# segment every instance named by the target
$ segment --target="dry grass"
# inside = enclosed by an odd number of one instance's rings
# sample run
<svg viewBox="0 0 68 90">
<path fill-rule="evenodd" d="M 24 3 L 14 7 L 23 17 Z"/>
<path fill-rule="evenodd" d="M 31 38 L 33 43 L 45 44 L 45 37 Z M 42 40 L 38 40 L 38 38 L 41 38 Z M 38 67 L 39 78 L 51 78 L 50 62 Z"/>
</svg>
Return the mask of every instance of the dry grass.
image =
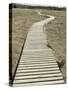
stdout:
<svg viewBox="0 0 68 90">
<path fill-rule="evenodd" d="M 29 29 L 33 23 L 41 20 L 45 18 L 43 17 L 38 15 L 36 11 L 34 10 L 36 9 L 27 9 L 13 8 L 12 11 L 12 73 L 13 75 L 18 62 L 18 58 L 19 59 L 23 44 L 24 44 L 24 40 L 26 39 L 27 33 Z"/>
</svg>

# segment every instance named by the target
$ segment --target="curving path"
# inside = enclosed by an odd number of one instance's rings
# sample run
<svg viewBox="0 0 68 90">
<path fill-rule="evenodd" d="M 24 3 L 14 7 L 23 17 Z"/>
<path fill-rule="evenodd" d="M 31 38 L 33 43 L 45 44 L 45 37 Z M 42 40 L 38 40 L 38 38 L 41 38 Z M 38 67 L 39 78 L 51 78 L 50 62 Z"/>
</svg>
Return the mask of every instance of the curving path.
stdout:
<svg viewBox="0 0 68 90">
<path fill-rule="evenodd" d="M 30 31 L 28 33 L 24 48 L 19 64 L 17 70 L 14 81 L 13 86 L 18 86 L 33 85 L 40 85 L 55 84 L 60 84 L 64 83 L 64 81 L 61 73 L 56 62 L 56 61 L 55 57 L 52 51 L 52 49 L 48 48 L 47 45 L 47 37 L 44 33 L 43 30 L 44 24 L 46 24 L 55 19 L 55 17 L 48 15 L 49 18 L 41 21 L 39 22 L 34 23 L 30 29 Z M 38 13 L 39 15 L 43 15 L 39 12 Z"/>
</svg>

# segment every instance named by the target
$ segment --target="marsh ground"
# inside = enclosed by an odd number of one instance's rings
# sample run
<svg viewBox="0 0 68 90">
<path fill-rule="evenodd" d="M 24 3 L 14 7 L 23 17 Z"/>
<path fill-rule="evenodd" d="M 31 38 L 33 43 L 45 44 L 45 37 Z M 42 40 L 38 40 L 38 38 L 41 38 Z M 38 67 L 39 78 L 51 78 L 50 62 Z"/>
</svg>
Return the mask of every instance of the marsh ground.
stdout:
<svg viewBox="0 0 68 90">
<path fill-rule="evenodd" d="M 48 25 L 43 26 L 46 27 L 47 38 L 48 40 L 48 45 L 52 47 L 52 48 L 55 53 L 54 53 L 57 59 L 57 62 L 60 68 L 60 69 L 62 72 L 64 78 L 66 81 L 66 11 L 51 10 L 41 9 L 37 9 L 43 14 L 45 15 L 43 16 L 41 16 L 37 14 L 36 9 L 27 9 L 13 8 L 12 11 L 12 69 L 13 75 L 18 61 L 18 59 L 19 59 L 22 48 L 23 45 L 25 40 L 30 27 L 31 27 L 32 24 L 38 21 L 42 20 L 46 18 L 45 16 L 48 15 L 52 15 L 56 17 L 56 19 L 48 24 Z M 45 32 L 45 27 L 44 30 Z"/>
</svg>

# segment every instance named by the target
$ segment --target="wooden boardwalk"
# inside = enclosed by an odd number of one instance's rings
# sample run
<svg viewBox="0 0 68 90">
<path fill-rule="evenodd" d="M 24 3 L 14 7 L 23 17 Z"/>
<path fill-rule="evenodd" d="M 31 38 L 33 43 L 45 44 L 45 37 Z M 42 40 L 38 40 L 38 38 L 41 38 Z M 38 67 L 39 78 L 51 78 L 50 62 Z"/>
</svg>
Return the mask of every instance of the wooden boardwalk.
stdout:
<svg viewBox="0 0 68 90">
<path fill-rule="evenodd" d="M 36 23 L 31 26 L 33 27 L 31 27 L 29 32 L 28 33 L 26 41 L 22 55 L 17 69 L 15 77 L 13 84 L 13 86 L 18 86 L 33 85 L 43 85 L 56 84 L 60 84 L 64 83 L 64 81 L 62 75 L 56 62 L 56 59 L 53 53 L 52 49 L 48 48 L 47 45 L 47 36 L 44 34 L 43 29 L 44 24 L 46 24 L 55 18 L 51 16 L 49 16 L 51 17 L 47 19 Z"/>
</svg>

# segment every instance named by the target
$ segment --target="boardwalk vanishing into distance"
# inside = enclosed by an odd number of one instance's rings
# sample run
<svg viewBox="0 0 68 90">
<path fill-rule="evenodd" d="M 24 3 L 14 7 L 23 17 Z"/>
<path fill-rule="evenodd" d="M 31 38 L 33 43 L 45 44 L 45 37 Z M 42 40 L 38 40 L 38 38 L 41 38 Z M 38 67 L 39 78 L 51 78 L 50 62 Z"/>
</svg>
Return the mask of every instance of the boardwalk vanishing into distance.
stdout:
<svg viewBox="0 0 68 90">
<path fill-rule="evenodd" d="M 51 48 L 47 47 L 47 35 L 44 34 L 43 30 L 44 24 L 46 24 L 55 19 L 55 17 L 48 15 L 49 18 L 46 19 L 39 22 L 34 23 L 30 29 L 28 33 L 27 37 L 23 51 L 18 67 L 16 72 L 15 79 L 14 78 L 13 86 L 21 86 L 36 85 L 42 85 L 57 84 L 63 84 L 64 82 L 61 71 L 60 71 L 56 61 L 56 59 Z M 38 13 L 39 15 L 43 15 L 39 12 Z"/>
</svg>

